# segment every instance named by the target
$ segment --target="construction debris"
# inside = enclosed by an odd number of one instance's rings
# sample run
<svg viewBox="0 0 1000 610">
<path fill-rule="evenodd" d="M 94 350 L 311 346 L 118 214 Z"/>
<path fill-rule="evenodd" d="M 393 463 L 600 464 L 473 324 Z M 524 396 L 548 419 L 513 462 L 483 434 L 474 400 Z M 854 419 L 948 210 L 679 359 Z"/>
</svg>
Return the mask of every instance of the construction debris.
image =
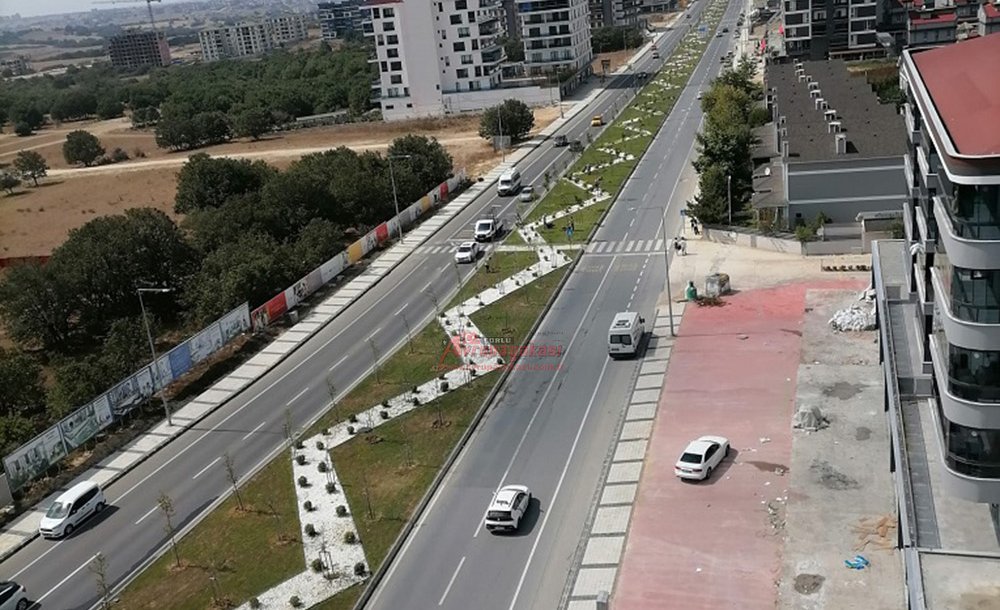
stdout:
<svg viewBox="0 0 1000 610">
<path fill-rule="evenodd" d="M 896 532 L 897 525 L 895 517 L 887 514 L 880 517 L 861 518 L 856 525 L 852 526 L 852 530 L 858 535 L 858 541 L 852 549 L 856 552 L 864 551 L 869 545 L 878 550 L 892 550 L 896 548 Z"/>
<path fill-rule="evenodd" d="M 830 325 L 838 332 L 853 331 L 857 332 L 860 331 L 875 330 L 876 326 L 876 313 L 874 304 L 868 305 L 854 304 L 847 308 L 837 311 L 829 321 Z"/>
<path fill-rule="evenodd" d="M 793 428 L 811 431 L 817 431 L 829 427 L 829 420 L 821 411 L 817 405 L 808 406 L 803 404 L 799 408 L 795 414 L 793 422 Z"/>
</svg>

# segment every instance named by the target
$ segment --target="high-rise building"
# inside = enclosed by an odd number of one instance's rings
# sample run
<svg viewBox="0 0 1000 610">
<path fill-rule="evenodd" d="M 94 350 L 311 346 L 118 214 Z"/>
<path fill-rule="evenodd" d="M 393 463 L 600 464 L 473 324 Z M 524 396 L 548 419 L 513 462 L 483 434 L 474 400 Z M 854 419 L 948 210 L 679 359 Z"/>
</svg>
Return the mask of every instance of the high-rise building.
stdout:
<svg viewBox="0 0 1000 610">
<path fill-rule="evenodd" d="M 638 24 L 638 15 L 640 8 L 641 0 L 589 0 L 590 22 L 591 28 L 596 28 L 612 26 L 631 26 Z"/>
<path fill-rule="evenodd" d="M 782 0 L 782 23 L 786 53 L 791 57 L 818 60 L 829 58 L 853 59 L 882 54 L 882 49 L 875 38 L 880 4 L 889 0 Z"/>
<path fill-rule="evenodd" d="M 902 426 L 928 431 L 927 455 L 943 492 L 974 502 L 1000 504 L 1000 125 L 989 102 L 1000 99 L 1000 84 L 993 61 L 1000 56 L 1000 33 L 932 49 L 903 51 L 899 78 L 907 100 L 902 110 L 907 129 L 905 168 L 908 196 L 904 205 L 904 243 L 887 242 L 873 250 L 873 268 L 882 338 L 882 361 L 887 381 L 886 408 L 903 418 Z"/>
<path fill-rule="evenodd" d="M 318 3 L 318 18 L 320 25 L 323 40 L 333 40 L 342 38 L 352 33 L 362 34 L 362 21 L 361 0 L 333 0 L 331 1 Z"/>
<path fill-rule="evenodd" d="M 589 0 L 517 0 L 521 30 L 521 35 L 525 53 L 525 67 L 530 76 L 550 74 L 580 73 L 588 70 L 593 59 L 590 29 Z"/>
<path fill-rule="evenodd" d="M 199 32 L 199 39 L 203 61 L 214 61 L 225 58 L 235 58 L 259 55 L 280 47 L 286 43 L 302 40 L 308 36 L 303 15 L 293 15 L 272 18 L 262 22 L 240 24 L 232 26 L 205 29 Z"/>
<path fill-rule="evenodd" d="M 111 37 L 108 42 L 110 61 L 114 67 L 133 70 L 149 66 L 168 66 L 171 60 L 169 48 L 165 35 L 161 32 L 147 31 L 131 31 Z"/>
</svg>

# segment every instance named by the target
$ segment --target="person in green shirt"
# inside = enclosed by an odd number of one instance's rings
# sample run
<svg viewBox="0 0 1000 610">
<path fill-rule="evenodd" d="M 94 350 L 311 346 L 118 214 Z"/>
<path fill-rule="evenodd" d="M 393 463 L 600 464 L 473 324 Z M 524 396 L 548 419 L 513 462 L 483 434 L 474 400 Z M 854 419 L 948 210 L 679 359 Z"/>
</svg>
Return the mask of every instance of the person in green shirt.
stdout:
<svg viewBox="0 0 1000 610">
<path fill-rule="evenodd" d="M 687 286 L 685 290 L 685 297 L 687 301 L 696 301 L 698 297 L 697 290 L 695 286 L 693 281 L 689 281 Z"/>
</svg>

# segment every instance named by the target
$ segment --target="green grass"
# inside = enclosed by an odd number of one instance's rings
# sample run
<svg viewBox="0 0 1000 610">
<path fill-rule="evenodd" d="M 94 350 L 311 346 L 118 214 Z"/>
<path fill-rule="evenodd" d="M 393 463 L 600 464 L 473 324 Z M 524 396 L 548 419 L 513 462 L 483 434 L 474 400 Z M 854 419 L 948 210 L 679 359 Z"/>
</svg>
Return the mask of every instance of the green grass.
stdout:
<svg viewBox="0 0 1000 610">
<path fill-rule="evenodd" d="M 511 276 L 535 263 L 539 260 L 535 252 L 498 252 L 492 255 L 489 262 L 489 271 L 483 268 L 476 272 L 461 289 L 449 307 L 459 304 L 485 290 L 494 286 L 500 281 Z"/>
<path fill-rule="evenodd" d="M 526 222 L 533 222 L 540 219 L 544 216 L 550 215 L 555 213 L 578 202 L 582 202 L 589 198 L 590 194 L 586 191 L 565 180 L 560 180 L 554 187 L 542 200 L 531 213 Z"/>
<path fill-rule="evenodd" d="M 568 268 L 562 267 L 504 297 L 490 306 L 474 313 L 469 317 L 485 336 L 493 338 L 507 338 L 511 345 L 522 345 L 528 332 Z M 505 348 L 498 346 L 502 355 Z"/>
<path fill-rule="evenodd" d="M 586 207 L 570 215 L 560 218 L 552 229 L 542 227 L 538 229 L 540 235 L 550 244 L 564 244 L 585 242 L 594 226 L 600 219 L 605 210 L 610 206 L 611 200 L 606 201 Z M 574 232 L 572 241 L 568 237 L 564 229 L 571 219 L 574 223 Z"/>
<path fill-rule="evenodd" d="M 216 574 L 220 596 L 237 605 L 302 571 L 304 566 L 291 464 L 284 453 L 240 489 L 246 510 L 240 511 L 235 497 L 229 498 L 178 543 L 181 567 L 176 567 L 174 555 L 169 552 L 151 565 L 123 591 L 116 607 L 128 609 L 204 610 L 212 605 L 212 591 L 209 577 Z M 162 513 L 149 516 L 148 527 L 159 528 L 165 523 Z"/>
<path fill-rule="evenodd" d="M 519 233 L 515 230 L 510 231 L 503 243 L 505 245 L 527 245 L 524 240 Z"/>
</svg>

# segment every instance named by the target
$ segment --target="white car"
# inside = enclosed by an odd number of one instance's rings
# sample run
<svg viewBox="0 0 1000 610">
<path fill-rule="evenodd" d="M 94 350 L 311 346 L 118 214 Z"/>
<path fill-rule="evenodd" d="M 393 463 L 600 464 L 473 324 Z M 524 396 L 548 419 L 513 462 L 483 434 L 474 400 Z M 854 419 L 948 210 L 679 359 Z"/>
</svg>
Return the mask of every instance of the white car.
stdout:
<svg viewBox="0 0 1000 610">
<path fill-rule="evenodd" d="M 487 531 L 504 530 L 517 531 L 521 520 L 527 511 L 531 498 L 531 492 L 525 485 L 506 485 L 495 494 L 483 520 Z"/>
<path fill-rule="evenodd" d="M 523 187 L 519 195 L 519 201 L 524 202 L 530 202 L 534 200 L 535 195 L 533 186 L 529 185 Z"/>
<path fill-rule="evenodd" d="M 475 263 L 478 258 L 480 250 L 479 248 L 479 244 L 473 241 L 470 241 L 461 243 L 455 254 L 455 261 L 458 263 Z"/>
<path fill-rule="evenodd" d="M 27 598 L 26 590 L 23 586 L 11 581 L 0 582 L 0 610 L 27 610 L 30 604 Z"/>
<path fill-rule="evenodd" d="M 714 469 L 718 467 L 724 458 L 728 455 L 730 446 L 728 439 L 718 436 L 703 436 L 698 439 L 689 443 L 675 465 L 675 475 L 683 479 L 703 480 L 709 477 Z"/>
<path fill-rule="evenodd" d="M 703 96 L 703 92 L 699 91 L 696 96 L 697 101 L 698 100 L 701 100 Z"/>
</svg>

